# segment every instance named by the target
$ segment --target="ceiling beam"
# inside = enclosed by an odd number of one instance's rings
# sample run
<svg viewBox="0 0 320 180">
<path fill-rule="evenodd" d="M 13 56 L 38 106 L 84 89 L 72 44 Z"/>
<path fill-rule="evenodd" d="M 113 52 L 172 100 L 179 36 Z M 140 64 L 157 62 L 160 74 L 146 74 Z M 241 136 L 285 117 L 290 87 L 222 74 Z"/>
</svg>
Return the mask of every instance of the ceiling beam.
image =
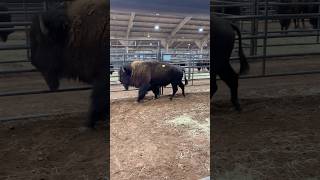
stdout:
<svg viewBox="0 0 320 180">
<path fill-rule="evenodd" d="M 201 46 L 205 46 L 203 45 L 208 42 L 210 37 L 210 31 L 208 34 L 204 36 L 201 40 Z"/>
<path fill-rule="evenodd" d="M 135 12 L 131 12 L 131 15 L 129 21 L 126 35 L 126 39 L 128 39 L 130 35 L 131 30 L 133 26 L 133 22 L 135 17 Z"/>
<path fill-rule="evenodd" d="M 190 16 L 188 16 L 184 18 L 175 28 L 170 34 L 171 35 L 167 38 L 170 39 L 175 36 L 178 31 L 193 17 Z"/>
</svg>

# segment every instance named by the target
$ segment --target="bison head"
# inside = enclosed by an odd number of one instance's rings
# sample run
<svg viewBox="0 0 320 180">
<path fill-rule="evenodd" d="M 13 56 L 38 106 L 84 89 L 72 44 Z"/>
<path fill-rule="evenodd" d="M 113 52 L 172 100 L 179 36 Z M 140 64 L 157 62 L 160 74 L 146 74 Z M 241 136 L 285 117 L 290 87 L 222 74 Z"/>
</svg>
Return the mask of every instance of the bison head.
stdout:
<svg viewBox="0 0 320 180">
<path fill-rule="evenodd" d="M 119 75 L 119 80 L 124 87 L 126 91 L 127 90 L 128 90 L 131 83 L 131 72 L 132 74 L 131 70 L 132 71 L 130 66 L 128 65 L 121 67 L 118 73 Z"/>
<path fill-rule="evenodd" d="M 64 52 L 68 38 L 68 21 L 66 15 L 66 13 L 61 10 L 52 10 L 39 15 L 34 17 L 31 27 L 30 32 L 31 63 L 40 71 L 44 78 L 51 91 L 57 90 L 59 87 L 59 82 L 63 72 L 63 64 Z"/>
</svg>

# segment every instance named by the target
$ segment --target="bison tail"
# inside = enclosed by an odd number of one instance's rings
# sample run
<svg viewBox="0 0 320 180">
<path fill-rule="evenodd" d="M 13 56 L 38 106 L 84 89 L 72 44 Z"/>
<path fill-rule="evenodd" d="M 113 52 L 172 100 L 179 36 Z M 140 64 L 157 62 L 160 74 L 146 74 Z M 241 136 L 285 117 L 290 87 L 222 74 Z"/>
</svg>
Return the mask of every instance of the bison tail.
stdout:
<svg viewBox="0 0 320 180">
<path fill-rule="evenodd" d="M 237 32 L 239 45 L 238 44 L 239 49 L 239 53 L 240 61 L 240 72 L 238 73 L 243 74 L 249 73 L 248 72 L 250 68 L 246 58 L 244 54 L 242 46 L 242 42 L 241 33 L 239 29 L 236 25 L 232 24 L 231 24 L 234 30 Z"/>
<path fill-rule="evenodd" d="M 184 68 L 183 71 L 185 79 L 185 85 L 188 85 L 188 81 L 186 75 Z"/>
</svg>

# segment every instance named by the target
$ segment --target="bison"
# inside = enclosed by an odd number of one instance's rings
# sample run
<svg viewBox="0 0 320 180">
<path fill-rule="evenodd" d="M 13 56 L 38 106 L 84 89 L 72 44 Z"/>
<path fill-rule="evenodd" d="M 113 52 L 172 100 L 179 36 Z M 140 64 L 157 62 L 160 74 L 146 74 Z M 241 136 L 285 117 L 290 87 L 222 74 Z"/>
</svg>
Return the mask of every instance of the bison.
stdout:
<svg viewBox="0 0 320 180">
<path fill-rule="evenodd" d="M 287 3 L 285 4 L 279 5 L 277 11 L 278 14 L 297 14 L 314 13 L 318 13 L 319 7 L 318 5 L 313 5 L 315 4 L 308 5 L 307 3 L 311 2 L 316 2 L 318 1 L 307 0 L 309 1 L 303 0 L 282 0 L 279 2 L 283 3 Z M 280 19 L 281 30 L 288 30 L 289 27 L 291 22 L 291 18 L 287 17 L 289 18 L 284 18 Z M 305 28 L 305 18 L 303 17 L 300 18 L 298 17 L 294 18 L 293 17 L 294 24 L 294 28 L 296 29 L 300 27 L 300 20 L 303 28 Z M 311 17 L 309 20 L 310 24 L 316 29 L 317 23 L 317 18 Z M 293 4 L 295 3 L 306 3 L 304 4 Z"/>
<path fill-rule="evenodd" d="M 109 36 L 109 2 L 100 0 L 77 0 L 70 3 L 54 8 L 35 16 L 32 20 L 30 31 L 31 62 L 42 75 L 48 86 L 51 91 L 56 91 L 59 87 L 59 81 L 63 78 L 78 80 L 92 85 L 91 104 L 89 115 L 89 120 L 86 125 L 94 129 L 97 120 L 106 120 L 108 115 L 107 88 L 107 66 L 109 63 L 109 56 L 106 56 L 109 43 L 108 34 Z"/>
<path fill-rule="evenodd" d="M 277 7 L 277 13 L 280 14 L 290 14 L 294 13 L 293 9 L 287 6 L 289 5 L 285 4 L 282 4 Z M 281 18 L 279 21 L 281 27 L 281 31 L 286 32 L 288 29 L 291 23 L 291 18 Z M 289 0 L 282 0 L 279 2 L 284 3 L 288 3 L 291 1 Z"/>
<path fill-rule="evenodd" d="M 210 40 L 211 44 L 210 49 L 210 55 L 211 53 L 210 62 L 214 69 L 210 71 L 211 81 L 210 97 L 212 98 L 217 90 L 216 75 L 217 75 L 227 84 L 230 89 L 231 93 L 231 100 L 236 110 L 240 110 L 240 106 L 238 98 L 238 75 L 233 69 L 230 63 L 230 58 L 234 45 L 235 39 L 235 35 L 234 31 L 236 32 L 239 38 L 239 51 L 238 51 L 240 59 L 240 74 L 246 73 L 249 69 L 249 65 L 243 52 L 241 38 L 241 34 L 239 28 L 235 25 L 228 21 L 221 18 L 213 17 L 210 19 L 211 33 Z"/>
<path fill-rule="evenodd" d="M 209 62 L 205 60 L 201 60 L 197 62 L 196 61 L 196 66 L 198 70 L 199 73 L 201 70 L 202 69 L 207 69 L 209 72 L 210 70 Z"/>
<path fill-rule="evenodd" d="M 182 82 L 184 71 L 181 67 L 176 66 L 166 63 L 154 61 L 133 61 L 132 63 L 122 66 L 119 71 L 119 80 L 126 90 L 131 86 L 134 86 L 139 89 L 138 97 L 137 101 L 140 102 L 144 98 L 148 91 L 152 90 L 156 99 L 160 93 L 159 88 L 162 86 L 166 86 L 171 83 L 173 90 L 172 96 L 171 94 L 170 98 L 171 101 L 178 89 L 178 85 L 181 88 L 183 96 L 185 96 L 184 89 L 188 82 L 185 76 L 185 86 Z"/>
<path fill-rule="evenodd" d="M 309 20 L 309 22 L 315 30 L 316 29 L 318 28 L 318 17 L 311 17 Z M 319 5 L 310 5 L 308 9 L 308 12 L 311 13 L 319 13 Z M 317 1 L 312 1 L 315 2 Z"/>
<path fill-rule="evenodd" d="M 7 40 L 9 35 L 15 31 L 9 29 L 15 27 L 11 25 L 0 25 L 0 37 L 1 41 L 6 42 Z M 0 23 L 7 23 L 11 22 L 11 14 L 7 13 L 3 14 L 0 14 Z M 7 4 L 0 3 L 0 13 L 3 12 L 7 12 L 8 10 L 7 6 L 5 5 Z M 2 28 L 4 28 L 7 30 L 2 30 Z"/>
</svg>

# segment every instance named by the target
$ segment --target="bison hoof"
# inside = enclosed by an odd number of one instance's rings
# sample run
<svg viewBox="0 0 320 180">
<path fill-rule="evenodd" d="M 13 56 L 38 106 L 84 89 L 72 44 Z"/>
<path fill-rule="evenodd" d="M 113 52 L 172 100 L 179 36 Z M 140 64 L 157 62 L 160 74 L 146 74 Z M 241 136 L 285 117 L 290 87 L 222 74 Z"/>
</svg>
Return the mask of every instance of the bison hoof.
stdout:
<svg viewBox="0 0 320 180">
<path fill-rule="evenodd" d="M 239 112 L 241 112 L 241 110 L 242 110 L 240 106 L 235 106 L 235 110 Z"/>
</svg>

